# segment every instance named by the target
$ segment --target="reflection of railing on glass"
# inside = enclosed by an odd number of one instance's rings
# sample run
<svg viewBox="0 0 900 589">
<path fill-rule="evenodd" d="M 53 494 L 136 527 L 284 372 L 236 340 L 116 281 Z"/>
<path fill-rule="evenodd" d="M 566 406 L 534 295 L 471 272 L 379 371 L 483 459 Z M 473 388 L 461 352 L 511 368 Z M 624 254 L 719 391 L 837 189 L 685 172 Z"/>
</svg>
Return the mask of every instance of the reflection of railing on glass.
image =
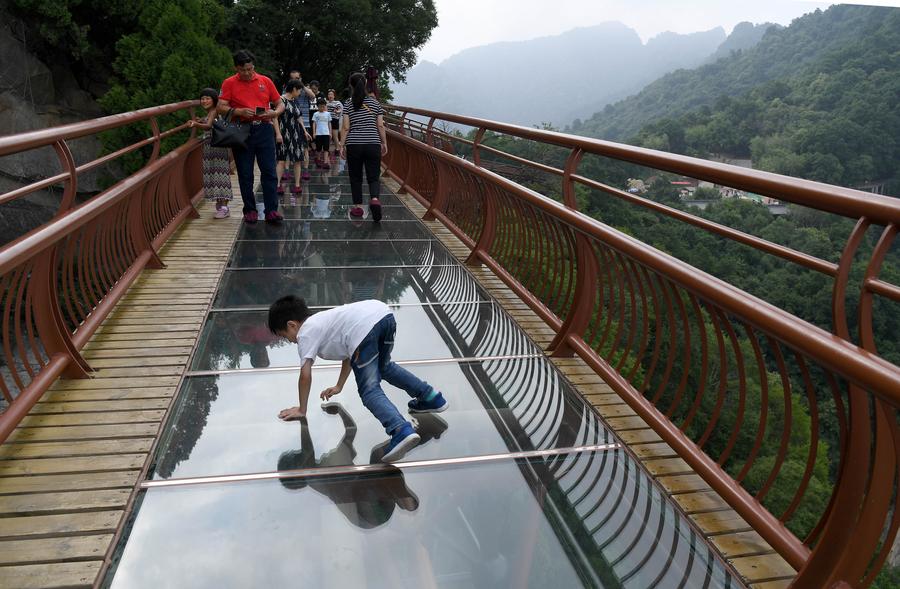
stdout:
<svg viewBox="0 0 900 589">
<path fill-rule="evenodd" d="M 643 471 L 621 466 L 630 462 L 623 457 L 599 456 L 591 452 L 552 457 L 538 469 L 534 463 L 520 464 L 524 476 L 537 478 L 543 483 L 534 487 L 558 489 L 560 493 L 555 499 L 538 494 L 536 499 L 542 502 L 555 501 L 556 508 L 570 529 L 583 529 L 580 539 L 588 538 L 595 546 L 581 546 L 586 552 L 604 554 L 604 569 L 625 586 L 690 586 L 703 583 L 715 555 L 706 544 L 695 540 L 692 531 L 663 536 L 664 522 L 676 522 L 671 505 L 662 499 L 662 492 Z M 491 414 L 502 415 L 508 409 L 511 416 L 497 427 L 514 433 L 507 441 L 510 451 L 522 451 L 587 446 L 609 442 L 606 431 L 586 405 L 572 402 L 574 395 L 543 358 L 467 363 L 460 367 L 476 391 L 488 386 L 490 390 L 482 392 L 482 402 L 496 410 Z M 450 346 L 458 347 L 464 356 L 475 356 L 503 343 L 508 347 L 510 339 L 526 340 L 504 311 L 493 305 L 469 303 L 427 309 L 436 325 L 445 325 L 443 332 Z M 430 279 L 422 280 L 435 300 L 452 300 L 455 282 L 451 277 L 441 276 L 447 268 L 436 267 Z M 536 351 L 529 342 L 522 340 L 520 353 Z M 716 578 L 711 586 L 728 586 L 725 580 Z M 614 508 L 621 502 L 630 503 L 628 510 Z M 676 554 L 692 554 L 694 558 L 671 558 Z M 564 424 L 581 424 L 577 430 Z"/>
<path fill-rule="evenodd" d="M 389 134 L 388 173 L 428 209 L 425 218 L 438 219 L 472 250 L 469 263 L 487 265 L 558 334 L 549 349 L 556 355 L 578 354 L 616 390 L 628 404 L 799 572 L 795 587 L 822 587 L 841 580 L 862 587 L 871 583 L 890 551 L 900 520 L 895 504 L 898 483 L 900 368 L 879 357 L 871 325 L 874 295 L 900 302 L 900 288 L 878 277 L 900 222 L 900 206 L 895 199 L 671 154 L 456 115 L 397 106 Z M 832 334 L 577 212 L 575 184 L 587 186 L 833 278 Z M 839 262 L 833 263 L 709 221 L 576 174 L 583 155 L 593 154 L 699 178 L 858 220 Z M 561 205 L 479 165 L 484 152 L 561 177 Z M 563 170 L 507 154 L 481 144 L 487 131 L 570 150 Z M 858 338 L 851 337 L 846 312 L 851 268 L 866 230 L 873 225 L 885 226 L 861 283 Z M 435 130 L 436 120 L 477 129 L 473 141 Z M 410 114 L 427 118 L 427 125 L 409 120 Z M 469 153 L 472 161 L 453 154 Z"/>
<path fill-rule="evenodd" d="M 194 140 L 194 129 L 188 134 L 186 122 L 161 133 L 157 119 L 181 116 L 189 120 L 197 101 L 188 101 L 84 122 L 0 138 L 0 158 L 52 145 L 59 157 L 62 172 L 0 195 L 0 205 L 62 182 L 65 189 L 56 218 L 0 249 L 0 307 L 3 329 L 3 357 L 7 371 L 0 380 L 0 393 L 10 406 L 0 417 L 0 441 L 4 440 L 58 376 L 84 377 L 92 370 L 79 352 L 144 268 L 163 267 L 156 252 L 186 218 L 198 216 L 191 202 L 201 196 L 200 142 Z M 78 207 L 74 205 L 79 175 L 146 147 L 149 151 L 144 167 Z M 66 141 L 148 122 L 152 136 L 77 167 Z M 160 155 L 162 140 L 184 131 L 186 142 L 164 155 Z"/>
</svg>

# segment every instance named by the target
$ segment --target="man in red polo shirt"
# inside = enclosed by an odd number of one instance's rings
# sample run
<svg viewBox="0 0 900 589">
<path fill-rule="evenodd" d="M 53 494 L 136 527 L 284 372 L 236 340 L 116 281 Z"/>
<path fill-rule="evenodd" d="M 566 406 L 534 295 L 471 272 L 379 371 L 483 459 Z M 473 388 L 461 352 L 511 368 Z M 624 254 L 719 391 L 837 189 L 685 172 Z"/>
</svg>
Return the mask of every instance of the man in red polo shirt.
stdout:
<svg viewBox="0 0 900 589">
<path fill-rule="evenodd" d="M 257 222 L 258 217 L 253 189 L 254 179 L 254 159 L 259 167 L 265 207 L 265 222 L 281 222 L 282 216 L 278 212 L 275 137 L 272 121 L 285 110 L 278 91 L 270 78 L 255 72 L 253 54 L 246 50 L 241 50 L 232 55 L 236 74 L 223 81 L 218 104 L 218 111 L 223 114 L 234 108 L 233 116 L 242 124 L 251 126 L 246 148 L 233 148 L 233 152 L 243 204 L 244 221 L 251 224 Z"/>
</svg>

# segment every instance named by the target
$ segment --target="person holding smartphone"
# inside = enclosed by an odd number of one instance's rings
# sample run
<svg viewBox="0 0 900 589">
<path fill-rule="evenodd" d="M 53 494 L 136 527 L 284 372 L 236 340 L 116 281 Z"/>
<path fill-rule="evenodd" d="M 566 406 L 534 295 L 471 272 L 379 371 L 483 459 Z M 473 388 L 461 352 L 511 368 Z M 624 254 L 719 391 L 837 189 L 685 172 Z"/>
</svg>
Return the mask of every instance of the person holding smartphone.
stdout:
<svg viewBox="0 0 900 589">
<path fill-rule="evenodd" d="M 253 189 L 254 179 L 254 162 L 259 168 L 265 206 L 264 213 L 266 222 L 275 223 L 282 221 L 282 217 L 278 210 L 276 163 L 276 137 L 277 129 L 273 129 L 271 122 L 283 112 L 284 106 L 280 100 L 280 95 L 271 79 L 255 72 L 255 57 L 247 50 L 241 50 L 232 55 L 236 73 L 223 82 L 218 104 L 218 113 L 226 114 L 233 109 L 232 115 L 242 124 L 251 127 L 246 148 L 233 148 L 233 152 L 243 204 L 244 223 L 252 224 L 259 221 Z M 269 104 L 277 104 L 274 111 Z"/>
</svg>

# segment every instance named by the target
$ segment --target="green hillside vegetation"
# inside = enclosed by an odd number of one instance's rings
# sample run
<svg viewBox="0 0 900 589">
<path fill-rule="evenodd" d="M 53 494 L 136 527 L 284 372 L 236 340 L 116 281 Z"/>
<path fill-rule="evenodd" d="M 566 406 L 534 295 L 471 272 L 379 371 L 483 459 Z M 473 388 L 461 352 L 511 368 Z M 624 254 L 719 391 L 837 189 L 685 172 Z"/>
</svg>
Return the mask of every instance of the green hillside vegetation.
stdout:
<svg viewBox="0 0 900 589">
<path fill-rule="evenodd" d="M 900 192 L 900 76 L 900 9 L 888 13 L 879 27 L 843 47 L 834 48 L 824 54 L 815 69 L 804 74 L 765 83 L 738 97 L 720 96 L 712 107 L 705 107 L 676 118 L 666 118 L 647 124 L 631 142 L 647 147 L 698 156 L 721 155 L 752 158 L 755 168 L 845 186 L 857 186 L 875 180 L 887 183 L 889 193 Z"/>
<path fill-rule="evenodd" d="M 897 9 L 842 5 L 814 12 L 797 19 L 787 28 L 770 28 L 755 47 L 734 53 L 713 63 L 691 70 L 680 70 L 667 75 L 649 85 L 636 95 L 609 106 L 571 129 L 573 133 L 612 140 L 626 140 L 634 136 L 647 124 L 665 117 L 676 118 L 705 106 L 713 108 L 721 98 L 741 96 L 768 82 L 830 72 L 847 67 L 844 59 L 853 58 L 855 67 L 868 73 L 876 72 L 875 64 L 885 69 L 891 67 L 883 61 L 884 52 L 897 53 Z"/>
</svg>

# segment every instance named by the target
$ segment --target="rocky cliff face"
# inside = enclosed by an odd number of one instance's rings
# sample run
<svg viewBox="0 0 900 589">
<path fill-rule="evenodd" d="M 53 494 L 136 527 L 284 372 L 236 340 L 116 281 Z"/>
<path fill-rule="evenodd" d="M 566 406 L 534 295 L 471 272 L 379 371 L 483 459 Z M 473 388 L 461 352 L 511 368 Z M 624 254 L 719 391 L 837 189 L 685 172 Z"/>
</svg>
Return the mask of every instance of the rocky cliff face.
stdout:
<svg viewBox="0 0 900 589">
<path fill-rule="evenodd" d="M 80 88 L 75 79 L 65 67 L 44 63 L 29 51 L 27 39 L 14 19 L 9 18 L 0 8 L 0 54 L 3 58 L 0 64 L 0 136 L 13 134 L 65 124 L 102 116 L 103 112 L 90 93 Z M 8 242 L 51 218 L 58 208 L 62 187 L 39 192 L 27 197 L 0 206 L 0 244 Z M 61 168 L 54 150 L 49 147 L 0 158 L 0 194 L 59 172 Z M 95 159 L 100 152 L 101 144 L 95 137 L 72 141 L 69 145 L 77 165 Z M 96 171 L 79 177 L 79 196 L 83 198 L 99 191 L 102 171 Z"/>
</svg>

